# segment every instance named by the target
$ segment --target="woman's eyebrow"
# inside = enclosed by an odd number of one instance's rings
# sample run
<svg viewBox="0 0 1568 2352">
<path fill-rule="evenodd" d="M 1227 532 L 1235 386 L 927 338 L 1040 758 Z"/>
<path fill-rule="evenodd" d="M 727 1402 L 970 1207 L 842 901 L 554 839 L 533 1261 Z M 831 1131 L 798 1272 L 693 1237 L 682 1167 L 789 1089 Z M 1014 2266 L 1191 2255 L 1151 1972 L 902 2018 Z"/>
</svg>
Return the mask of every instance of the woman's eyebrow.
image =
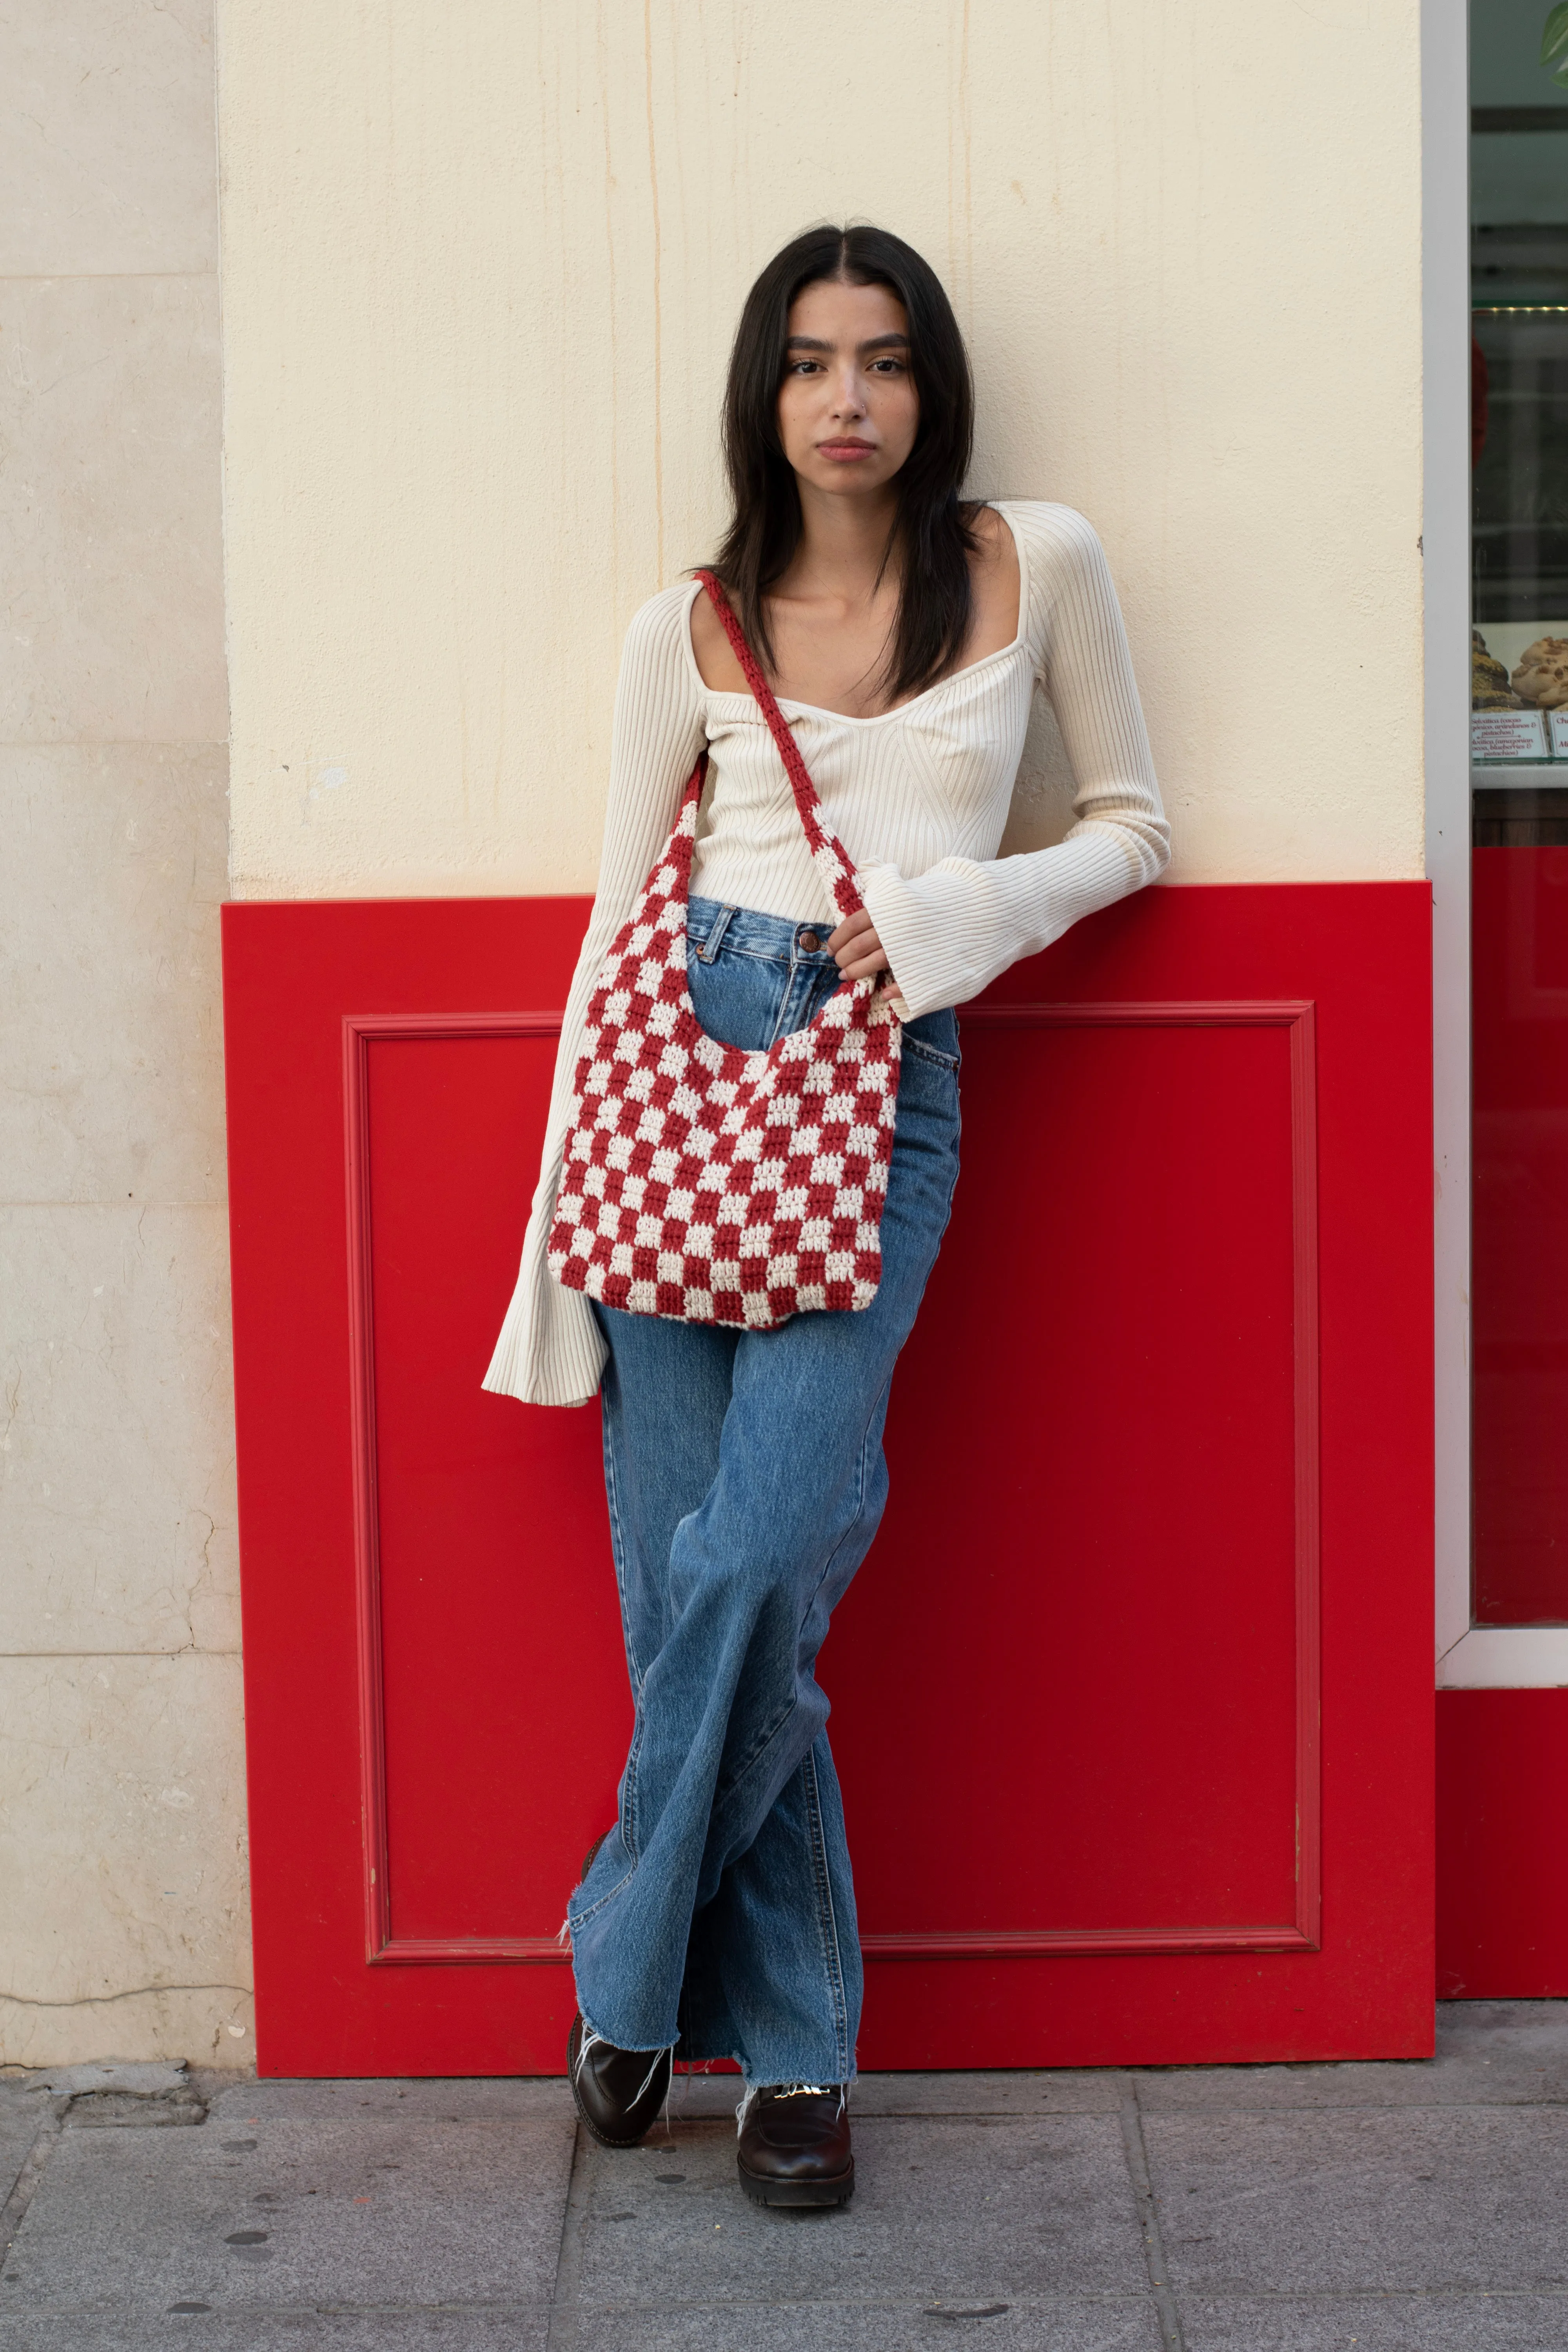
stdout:
<svg viewBox="0 0 1568 2352">
<path fill-rule="evenodd" d="M 893 331 L 863 341 L 857 348 L 861 352 L 895 348 L 910 348 L 910 339 L 907 334 Z M 837 346 L 826 340 L 800 335 L 791 335 L 786 338 L 786 350 L 830 353 Z"/>
</svg>

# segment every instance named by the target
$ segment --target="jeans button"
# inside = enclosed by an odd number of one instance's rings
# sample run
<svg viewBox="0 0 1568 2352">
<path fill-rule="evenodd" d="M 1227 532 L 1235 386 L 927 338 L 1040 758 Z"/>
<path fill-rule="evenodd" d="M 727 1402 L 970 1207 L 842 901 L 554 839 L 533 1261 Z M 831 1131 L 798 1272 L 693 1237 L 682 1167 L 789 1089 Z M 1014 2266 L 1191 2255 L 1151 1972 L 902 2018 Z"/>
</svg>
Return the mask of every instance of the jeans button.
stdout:
<svg viewBox="0 0 1568 2352">
<path fill-rule="evenodd" d="M 823 943 L 816 930 L 806 930 L 801 934 L 799 944 L 802 950 L 809 953 L 817 951 Z"/>
</svg>

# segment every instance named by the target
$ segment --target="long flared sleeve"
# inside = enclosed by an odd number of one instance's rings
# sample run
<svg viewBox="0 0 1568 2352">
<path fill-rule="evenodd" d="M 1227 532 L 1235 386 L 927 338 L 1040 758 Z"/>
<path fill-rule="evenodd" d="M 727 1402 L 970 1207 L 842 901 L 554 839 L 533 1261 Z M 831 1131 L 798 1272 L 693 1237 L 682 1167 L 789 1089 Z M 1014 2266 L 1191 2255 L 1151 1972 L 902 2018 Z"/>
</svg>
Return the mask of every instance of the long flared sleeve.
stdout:
<svg viewBox="0 0 1568 2352">
<path fill-rule="evenodd" d="M 1075 778 L 1075 823 L 1063 842 L 1045 849 L 986 861 L 949 856 L 912 878 L 886 863 L 861 866 L 861 890 L 910 1018 L 973 998 L 1011 963 L 1052 943 L 1076 920 L 1155 879 L 1169 860 L 1169 838 L 1115 590 L 1098 536 L 1081 514 L 1059 505 L 1012 509 L 1027 538 L 1030 638 L 1040 646 L 1037 677 L 1055 713 Z"/>
<path fill-rule="evenodd" d="M 681 794 L 704 740 L 702 689 L 689 646 L 689 613 L 696 586 L 686 583 L 655 596 L 635 615 L 625 644 L 616 700 L 605 835 L 595 903 L 568 995 L 557 1053 L 541 1169 L 524 1240 L 518 1282 L 483 1383 L 484 1389 L 542 1405 L 574 1405 L 588 1402 L 598 1390 L 605 1352 L 588 1299 L 554 1283 L 549 1273 L 544 1246 L 553 1216 L 587 1002 L 608 946 L 629 912 L 670 831 Z"/>
</svg>

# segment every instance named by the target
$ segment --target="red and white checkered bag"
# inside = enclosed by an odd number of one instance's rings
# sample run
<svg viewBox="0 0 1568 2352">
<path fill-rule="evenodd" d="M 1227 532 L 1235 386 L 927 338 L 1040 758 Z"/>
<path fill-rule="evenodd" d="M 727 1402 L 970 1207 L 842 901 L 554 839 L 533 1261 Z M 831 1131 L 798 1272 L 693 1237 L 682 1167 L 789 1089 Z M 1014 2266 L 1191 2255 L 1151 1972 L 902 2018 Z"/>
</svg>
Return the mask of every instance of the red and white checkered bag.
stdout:
<svg viewBox="0 0 1568 2352">
<path fill-rule="evenodd" d="M 841 984 L 810 1024 L 763 1050 L 742 1051 L 710 1037 L 698 1024 L 687 977 L 687 903 L 698 810 L 708 762 L 704 751 L 688 783 L 670 836 L 629 918 L 610 946 L 589 1003 L 547 1261 L 554 1279 L 616 1309 L 695 1322 L 770 1328 L 804 1310 L 863 1310 L 876 1296 L 881 1267 L 879 1228 L 893 1146 L 902 1026 L 871 977 Z M 714 575 L 699 573 L 782 753 L 814 860 L 842 918 L 861 908 L 853 864 L 829 827 L 795 742 Z"/>
</svg>

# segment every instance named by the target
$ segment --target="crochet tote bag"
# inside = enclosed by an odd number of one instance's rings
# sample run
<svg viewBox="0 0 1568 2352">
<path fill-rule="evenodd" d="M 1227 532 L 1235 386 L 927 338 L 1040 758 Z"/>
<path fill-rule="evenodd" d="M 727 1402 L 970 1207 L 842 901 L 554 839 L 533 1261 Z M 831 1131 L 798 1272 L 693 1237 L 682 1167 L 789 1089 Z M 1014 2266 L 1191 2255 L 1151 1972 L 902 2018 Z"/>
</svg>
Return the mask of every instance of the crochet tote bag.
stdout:
<svg viewBox="0 0 1568 2352">
<path fill-rule="evenodd" d="M 603 962 L 588 1007 L 547 1259 L 554 1279 L 616 1309 L 695 1322 L 768 1328 L 804 1310 L 864 1310 L 880 1280 L 880 1221 L 892 1151 L 902 1031 L 873 977 L 842 983 L 810 1024 L 763 1050 L 743 1051 L 710 1038 L 698 1023 L 687 979 L 687 905 L 697 818 L 709 756 L 703 751 L 689 779 L 667 845 Z M 797 747 L 715 576 L 699 573 L 780 751 L 815 863 L 842 919 L 861 908 L 853 864 L 830 828 Z"/>
</svg>

